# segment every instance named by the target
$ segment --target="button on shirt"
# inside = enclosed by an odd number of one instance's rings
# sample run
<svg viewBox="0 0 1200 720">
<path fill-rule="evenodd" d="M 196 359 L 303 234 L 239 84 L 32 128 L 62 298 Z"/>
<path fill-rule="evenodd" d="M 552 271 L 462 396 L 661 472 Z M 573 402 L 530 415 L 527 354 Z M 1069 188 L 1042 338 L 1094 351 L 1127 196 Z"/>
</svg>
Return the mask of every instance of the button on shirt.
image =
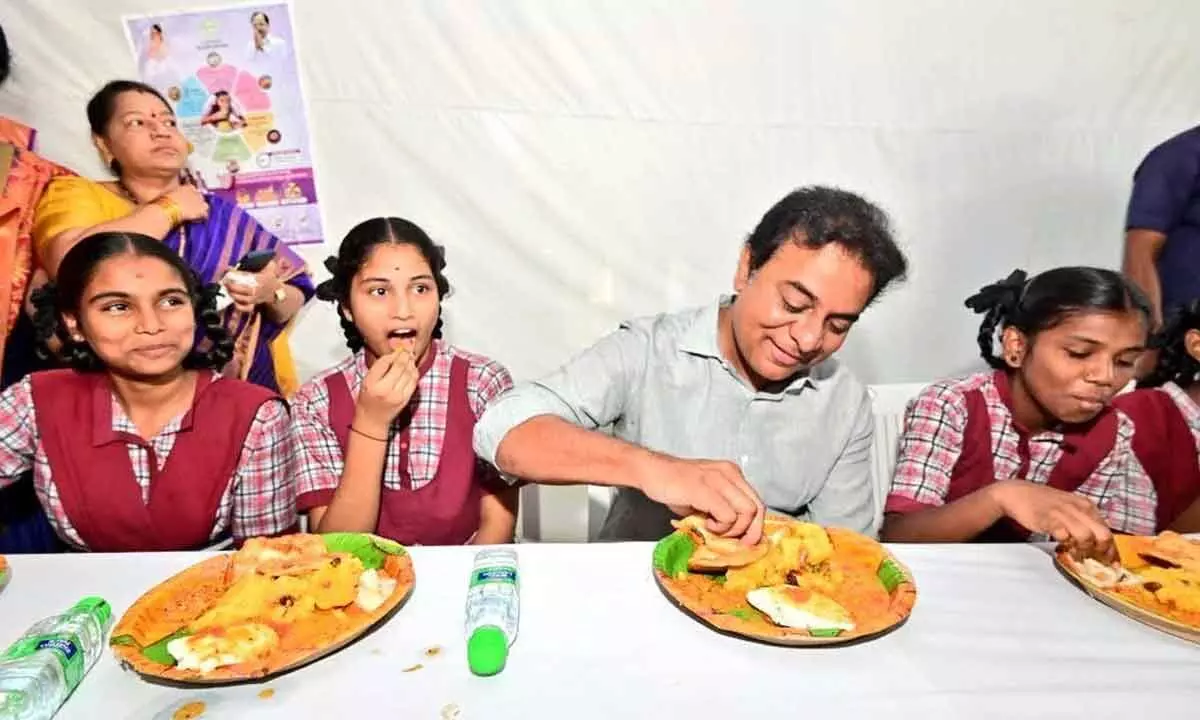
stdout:
<svg viewBox="0 0 1200 720">
<path fill-rule="evenodd" d="M 870 401 L 865 386 L 835 360 L 828 360 L 774 392 L 755 391 L 721 355 L 718 344 L 718 312 L 730 297 L 705 307 L 628 322 L 546 378 L 516 387 L 491 404 L 475 428 L 476 453 L 494 463 L 498 446 L 507 432 L 534 416 L 551 414 L 591 430 L 610 426 L 616 438 L 682 458 L 729 460 L 737 464 L 769 508 L 791 515 L 872 534 L 876 507 L 869 474 L 869 455 L 873 429 Z M 633 489 L 619 489 L 601 532 L 602 540 L 654 540 L 670 532 L 670 510 Z"/>
<path fill-rule="evenodd" d="M 1169 139 L 1150 151 L 1135 172 L 1134 183 L 1127 214 L 1126 229 L 1144 229 L 1164 233 L 1167 238 L 1157 262 L 1164 314 L 1168 314 L 1172 309 L 1200 298 L 1200 127 L 1195 127 Z"/>
</svg>

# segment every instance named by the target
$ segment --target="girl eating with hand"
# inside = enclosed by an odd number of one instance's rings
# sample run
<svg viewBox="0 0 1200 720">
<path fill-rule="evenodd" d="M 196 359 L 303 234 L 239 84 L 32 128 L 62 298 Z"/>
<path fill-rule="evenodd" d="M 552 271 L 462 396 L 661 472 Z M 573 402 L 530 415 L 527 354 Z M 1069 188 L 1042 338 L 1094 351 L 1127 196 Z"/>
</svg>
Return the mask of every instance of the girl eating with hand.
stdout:
<svg viewBox="0 0 1200 720">
<path fill-rule="evenodd" d="M 121 232 L 101 232 L 81 240 L 63 256 L 55 283 L 38 291 L 35 323 L 42 348 L 54 338 L 71 368 L 34 373 L 0 393 L 0 486 L 33 469 L 36 492 L 58 536 L 75 549 L 107 552 L 197 549 L 230 536 L 235 540 L 287 532 L 296 526 L 294 487 L 286 476 L 289 424 L 285 403 L 269 390 L 213 373 L 229 359 L 232 343 L 213 307 L 215 288 L 204 288 L 177 253 L 153 237 Z"/>
<path fill-rule="evenodd" d="M 308 512 L 311 532 L 356 531 L 374 532 L 409 545 L 489 544 L 513 541 L 518 489 L 507 484 L 493 467 L 477 458 L 472 447 L 473 427 L 489 401 L 513 385 L 506 369 L 490 359 L 458 350 L 442 340 L 441 300 L 449 293 L 443 252 L 417 224 L 391 217 L 366 220 L 351 230 L 326 265 L 333 277 L 318 287 L 318 298 L 337 303 L 351 356 L 303 386 L 294 398 L 296 475 L 299 510 Z"/>
<path fill-rule="evenodd" d="M 906 542 L 1017 541 L 1052 538 L 1069 545 L 1077 555 L 1105 555 L 1111 552 L 1111 530 L 1141 534 L 1154 532 L 1156 496 L 1149 479 L 1135 467 L 1130 447 L 1134 431 L 1131 420 L 1110 407 L 1110 401 L 1133 377 L 1136 363 L 1144 351 L 1150 320 L 1149 305 L 1140 292 L 1115 272 L 1093 268 L 1064 266 L 1028 279 L 1020 270 L 966 300 L 967 307 L 985 316 L 977 337 L 983 358 L 994 370 L 932 384 L 908 407 L 882 533 L 885 540 Z"/>
<path fill-rule="evenodd" d="M 1182 533 L 1200 532 L 1200 300 L 1180 309 L 1170 320 L 1157 339 L 1161 352 L 1156 369 L 1142 384 L 1144 388 L 1117 398 L 1113 404 L 1133 420 L 1136 430 L 1132 446 L 1140 464 L 1154 482 L 1158 497 L 1157 513 L 1159 530 L 1169 529 Z"/>
</svg>

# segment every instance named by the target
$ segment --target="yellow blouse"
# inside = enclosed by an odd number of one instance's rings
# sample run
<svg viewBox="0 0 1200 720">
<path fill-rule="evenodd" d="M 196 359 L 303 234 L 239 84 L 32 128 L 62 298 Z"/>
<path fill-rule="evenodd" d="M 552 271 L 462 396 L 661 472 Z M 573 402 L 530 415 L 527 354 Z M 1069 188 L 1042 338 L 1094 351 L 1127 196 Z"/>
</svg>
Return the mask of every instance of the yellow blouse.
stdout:
<svg viewBox="0 0 1200 720">
<path fill-rule="evenodd" d="M 40 261 L 54 238 L 69 230 L 87 228 L 124 217 L 136 209 L 133 204 L 98 182 L 86 178 L 73 176 L 54 179 L 43 194 L 35 212 L 33 234 L 35 252 Z M 300 386 L 289 344 L 290 324 L 272 342 L 270 348 L 277 380 L 284 397 L 290 397 Z"/>
</svg>

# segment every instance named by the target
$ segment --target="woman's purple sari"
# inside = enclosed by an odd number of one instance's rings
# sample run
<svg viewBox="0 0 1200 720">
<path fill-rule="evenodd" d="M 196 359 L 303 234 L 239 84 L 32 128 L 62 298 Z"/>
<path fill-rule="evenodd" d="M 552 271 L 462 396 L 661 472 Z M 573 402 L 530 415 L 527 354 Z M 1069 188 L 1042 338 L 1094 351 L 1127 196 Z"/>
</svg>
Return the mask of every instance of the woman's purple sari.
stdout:
<svg viewBox="0 0 1200 720">
<path fill-rule="evenodd" d="M 314 285 L 306 272 L 303 260 L 255 220 L 251 215 L 234 204 L 217 196 L 208 195 L 209 215 L 205 221 L 190 222 L 169 234 L 162 242 L 180 254 L 205 283 L 216 283 L 249 252 L 273 249 L 276 253 L 275 262 L 279 276 L 285 282 L 299 289 L 307 301 L 314 295 Z M 227 373 L 278 392 L 279 386 L 269 345 L 285 327 L 266 317 L 261 310 L 249 314 L 238 311 L 231 306 L 223 314 L 226 326 L 235 340 L 235 354 Z"/>
</svg>

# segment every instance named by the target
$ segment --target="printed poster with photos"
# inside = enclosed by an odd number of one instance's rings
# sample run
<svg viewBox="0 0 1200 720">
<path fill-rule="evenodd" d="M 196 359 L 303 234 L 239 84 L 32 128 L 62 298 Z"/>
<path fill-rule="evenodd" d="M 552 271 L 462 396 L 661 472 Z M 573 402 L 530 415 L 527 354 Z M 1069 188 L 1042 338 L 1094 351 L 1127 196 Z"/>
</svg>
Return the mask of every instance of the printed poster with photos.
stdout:
<svg viewBox="0 0 1200 720">
<path fill-rule="evenodd" d="M 200 189 L 222 196 L 249 211 L 268 229 L 288 244 L 319 243 L 323 236 L 315 186 L 311 142 L 296 56 L 296 44 L 289 2 L 275 2 L 213 9 L 124 17 L 125 29 L 142 81 L 158 89 L 173 105 L 181 130 L 193 146 L 187 174 Z"/>
</svg>

